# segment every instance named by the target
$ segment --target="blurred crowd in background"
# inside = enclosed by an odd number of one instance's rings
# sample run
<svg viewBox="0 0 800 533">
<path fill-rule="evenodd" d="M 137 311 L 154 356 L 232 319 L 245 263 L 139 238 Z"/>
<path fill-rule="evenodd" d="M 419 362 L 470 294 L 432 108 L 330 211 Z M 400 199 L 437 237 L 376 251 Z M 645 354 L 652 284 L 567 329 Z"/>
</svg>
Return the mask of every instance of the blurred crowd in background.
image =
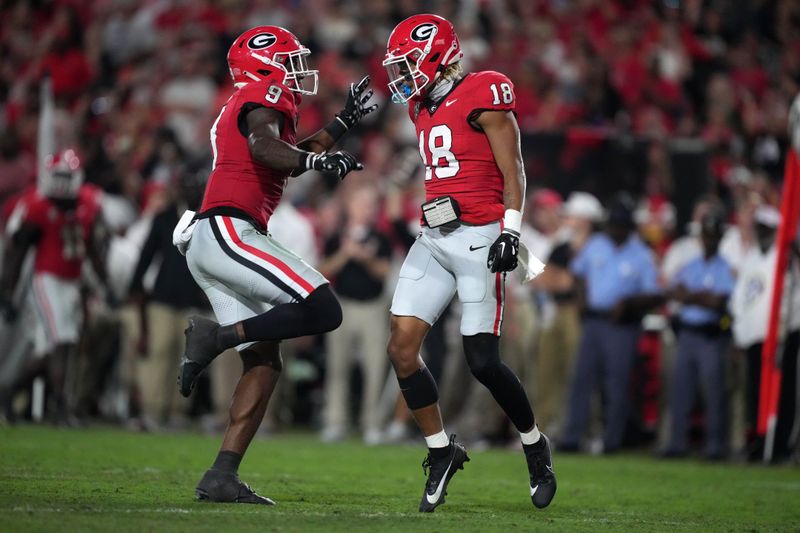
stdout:
<svg viewBox="0 0 800 533">
<path fill-rule="evenodd" d="M 502 353 L 527 385 L 540 428 L 561 440 L 563 450 L 613 452 L 620 443 L 603 433 L 618 400 L 604 384 L 594 398 L 577 394 L 578 374 L 589 389 L 612 369 L 625 386 L 622 446 L 654 445 L 668 456 L 683 456 L 703 436 L 718 439 L 704 450 L 710 459 L 760 454 L 753 432 L 754 358 L 765 331 L 736 333 L 736 317 L 721 307 L 701 324 L 722 348 L 719 364 L 709 370 L 702 362 L 676 366 L 680 316 L 680 271 L 704 250 L 704 216 L 721 212 L 719 255 L 734 277 L 750 263 L 768 275 L 769 240 L 759 239 L 775 229 L 786 148 L 788 108 L 800 88 L 800 4 L 791 0 L 528 0 L 524 1 L 252 0 L 0 0 L 0 203 L 8 205 L 35 182 L 39 83 L 49 74 L 56 99 L 57 138 L 80 153 L 88 181 L 102 189 L 103 216 L 112 234 L 107 254 L 108 289 L 85 291 L 86 318 L 78 358 L 71 367 L 71 408 L 75 418 L 115 420 L 143 430 L 199 427 L 217 432 L 241 366 L 235 354 L 222 355 L 191 402 L 178 397 L 175 379 L 186 315 L 211 311 L 165 236 L 184 207 L 196 207 L 212 162 L 208 131 L 233 88 L 224 58 L 231 40 L 245 29 L 264 24 L 284 25 L 312 50 L 311 65 L 322 73 L 319 93 L 302 99 L 298 139 L 321 128 L 341 109 L 350 83 L 369 73 L 381 107 L 342 142 L 366 167 L 340 184 L 311 172 L 289 182 L 283 202 L 270 223 L 270 231 L 329 278 L 344 304 L 344 326 L 325 338 L 298 339 L 282 344 L 286 370 L 262 429 L 266 433 L 300 425 L 315 427 L 326 442 L 345 438 L 355 429 L 369 445 L 415 437 L 385 356 L 389 300 L 398 267 L 417 231 L 423 181 L 415 134 L 404 107 L 389 102 L 382 62 L 386 38 L 396 22 L 418 12 L 434 12 L 454 21 L 464 52 L 464 71 L 488 69 L 503 72 L 514 82 L 528 181 L 523 238 L 532 252 L 550 265 L 542 277 L 523 287 L 509 278 Z M 587 241 L 606 231 L 611 214 L 649 248 L 655 283 L 641 293 L 661 297 L 629 313 L 624 322 L 636 324 L 631 364 L 618 368 L 580 348 L 581 330 L 592 317 L 616 328 L 619 316 L 587 316 L 582 286 L 591 294 L 592 276 L 574 264 Z M 486 391 L 468 377 L 454 320 L 445 318 L 430 332 L 423 357 L 439 382 L 447 425 L 475 445 L 505 444 L 513 433 Z M 742 314 L 769 285 L 740 277 L 719 294 L 749 297 L 738 311 Z M 798 309 L 787 319 L 789 333 L 800 331 L 800 284 L 786 283 Z M 680 397 L 694 398 L 699 379 L 702 402 L 682 401 L 673 394 L 676 377 L 682 385 Z M 711 416 L 700 405 L 722 395 Z M 634 294 L 609 294 L 610 307 Z M 6 351 L 3 382 L 15 364 Z M 675 427 L 673 409 L 680 409 L 687 421 Z M 372 257 L 381 258 L 379 270 L 363 266 Z M 17 398 L 15 411 L 23 414 L 25 398 Z M 789 411 L 789 435 L 797 413 Z"/>
</svg>

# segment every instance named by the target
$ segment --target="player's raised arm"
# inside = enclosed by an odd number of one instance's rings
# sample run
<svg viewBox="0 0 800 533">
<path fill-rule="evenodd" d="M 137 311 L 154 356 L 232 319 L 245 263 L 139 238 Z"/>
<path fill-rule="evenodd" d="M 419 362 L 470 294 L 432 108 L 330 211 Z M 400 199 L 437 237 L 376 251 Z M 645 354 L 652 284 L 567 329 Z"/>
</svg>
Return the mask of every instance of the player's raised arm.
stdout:
<svg viewBox="0 0 800 533">
<path fill-rule="evenodd" d="M 297 175 L 311 169 L 335 174 L 341 179 L 354 170 L 360 170 L 364 167 L 349 153 L 342 151 L 330 154 L 302 150 L 282 140 L 280 136 L 284 118 L 283 114 L 273 108 L 259 107 L 248 112 L 246 116 L 246 125 L 248 132 L 248 145 L 251 156 L 257 161 L 273 170 L 287 172 Z"/>
<path fill-rule="evenodd" d="M 497 165 L 503 175 L 504 183 L 503 194 L 505 210 L 503 231 L 490 249 L 489 258 L 489 266 L 492 272 L 503 272 L 513 270 L 517 265 L 517 256 L 526 181 L 520 146 L 520 133 L 514 114 L 510 111 L 484 111 L 473 122 L 484 131 L 488 139 Z"/>
<path fill-rule="evenodd" d="M 365 76 L 357 84 L 351 83 L 345 105 L 341 112 L 337 114 L 333 120 L 322 129 L 297 144 L 300 149 L 317 153 L 321 153 L 331 149 L 344 135 L 358 124 L 363 117 L 373 112 L 378 108 L 377 104 L 367 105 L 373 94 L 372 88 L 367 91 L 370 81 L 370 76 Z"/>
</svg>

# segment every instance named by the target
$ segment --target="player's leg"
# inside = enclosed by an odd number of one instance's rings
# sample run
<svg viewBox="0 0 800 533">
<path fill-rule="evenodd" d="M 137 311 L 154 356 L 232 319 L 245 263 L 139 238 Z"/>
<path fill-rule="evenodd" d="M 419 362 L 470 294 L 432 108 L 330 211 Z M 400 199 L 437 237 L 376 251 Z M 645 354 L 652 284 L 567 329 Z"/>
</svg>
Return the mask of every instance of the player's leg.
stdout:
<svg viewBox="0 0 800 533">
<path fill-rule="evenodd" d="M 229 412 L 229 421 L 220 450 L 214 463 L 201 480 L 196 489 L 197 499 L 219 502 L 274 504 L 272 500 L 258 495 L 238 478 L 238 467 L 263 418 L 268 403 L 282 371 L 282 362 L 279 350 L 279 344 L 275 342 L 261 342 L 244 349 L 240 353 L 243 365 L 243 371 L 234 393 Z"/>
<path fill-rule="evenodd" d="M 519 432 L 530 475 L 530 493 L 533 504 L 538 508 L 546 507 L 555 495 L 556 479 L 553 471 L 549 439 L 538 431 L 528 396 L 519 378 L 500 358 L 500 335 L 503 319 L 505 295 L 505 274 L 490 272 L 486 266 L 488 247 L 475 246 L 487 243 L 491 244 L 500 230 L 498 223 L 485 226 L 463 228 L 449 237 L 447 241 L 448 253 L 458 259 L 454 265 L 457 281 L 458 296 L 463 306 L 461 328 L 465 356 L 470 370 L 477 380 L 487 388 Z"/>
<path fill-rule="evenodd" d="M 420 506 L 420 512 L 431 512 L 444 501 L 446 488 L 451 478 L 468 460 L 465 449 L 445 433 L 438 404 L 438 390 L 435 381 L 419 355 L 425 335 L 452 298 L 455 288 L 455 279 L 432 255 L 426 244 L 426 238 L 424 234 L 411 248 L 401 269 L 391 308 L 390 333 L 387 351 L 397 377 L 401 392 L 416 422 L 425 438 L 430 453 L 423 464 L 428 476 Z"/>
<path fill-rule="evenodd" d="M 70 423 L 70 403 L 66 393 L 66 382 L 68 365 L 76 350 L 76 345 L 71 343 L 59 343 L 46 358 L 47 362 L 47 384 L 54 408 L 51 414 L 53 422 L 60 425 Z"/>
<path fill-rule="evenodd" d="M 186 351 L 179 376 L 181 393 L 186 397 L 190 394 L 196 377 L 225 349 L 252 342 L 280 340 L 323 333 L 336 328 L 341 324 L 342 314 L 340 305 L 324 277 L 292 252 L 284 248 L 269 236 L 257 231 L 247 222 L 233 218 L 218 216 L 198 221 L 187 255 L 187 262 L 194 277 L 203 289 L 220 286 L 231 294 L 240 295 L 249 300 L 270 304 L 267 311 L 250 313 L 229 324 L 221 326 L 215 321 L 201 317 L 191 317 L 186 333 Z"/>
<path fill-rule="evenodd" d="M 54 409 L 50 414 L 55 423 L 62 424 L 73 424 L 71 409 L 75 406 L 68 396 L 66 386 L 68 366 L 75 357 L 83 318 L 79 285 L 77 280 L 64 280 L 52 275 L 45 273 L 36 275 L 34 281 L 35 296 L 39 302 L 49 335 L 49 349 L 46 356 L 47 384 Z"/>
</svg>

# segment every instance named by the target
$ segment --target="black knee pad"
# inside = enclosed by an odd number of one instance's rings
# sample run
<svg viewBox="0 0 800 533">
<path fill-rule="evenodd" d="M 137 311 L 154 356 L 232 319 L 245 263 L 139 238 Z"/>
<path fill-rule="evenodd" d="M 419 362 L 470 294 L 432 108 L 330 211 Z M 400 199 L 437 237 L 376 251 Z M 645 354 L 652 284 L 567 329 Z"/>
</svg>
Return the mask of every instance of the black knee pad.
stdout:
<svg viewBox="0 0 800 533">
<path fill-rule="evenodd" d="M 414 410 L 430 406 L 438 401 L 438 390 L 435 382 L 429 370 L 424 366 L 406 378 L 398 378 L 398 383 L 405 400 L 409 409 Z"/>
<path fill-rule="evenodd" d="M 314 320 L 318 325 L 321 333 L 331 331 L 337 328 L 341 325 L 343 317 L 341 305 L 328 284 L 324 284 L 316 289 L 302 302 L 311 310 Z"/>
<path fill-rule="evenodd" d="M 499 369 L 502 364 L 499 353 L 499 337 L 488 333 L 481 333 L 476 335 L 463 337 L 463 344 L 466 360 L 472 374 L 480 381 L 490 373 Z"/>
</svg>

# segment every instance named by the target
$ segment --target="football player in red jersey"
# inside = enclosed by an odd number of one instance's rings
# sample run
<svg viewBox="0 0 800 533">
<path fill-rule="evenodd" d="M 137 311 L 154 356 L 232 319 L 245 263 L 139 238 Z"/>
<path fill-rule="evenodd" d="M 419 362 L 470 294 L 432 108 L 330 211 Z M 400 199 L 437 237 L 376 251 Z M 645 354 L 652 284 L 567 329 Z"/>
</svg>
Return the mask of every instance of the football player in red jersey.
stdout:
<svg viewBox="0 0 800 533">
<path fill-rule="evenodd" d="M 32 285 L 29 295 L 36 313 L 33 335 L 35 356 L 17 378 L 9 391 L 3 391 L 6 398 L 41 374 L 46 374 L 46 382 L 53 405 L 50 415 L 56 423 L 70 423 L 72 406 L 65 394 L 66 368 L 76 349 L 83 320 L 80 290 L 83 260 L 88 258 L 102 282 L 106 279 L 103 257 L 102 227 L 98 189 L 83 182 L 83 173 L 80 160 L 74 150 L 66 149 L 48 157 L 37 187 L 24 194 L 17 203 L 8 221 L 9 249 L 3 260 L 3 274 L 0 280 L 0 305 L 7 320 L 17 315 L 13 303 L 13 295 L 18 284 L 23 263 L 29 249 L 35 248 Z"/>
<path fill-rule="evenodd" d="M 517 267 L 525 182 L 519 131 L 514 113 L 515 101 L 513 83 L 500 72 L 486 71 L 462 75 L 460 45 L 452 24 L 437 15 L 414 15 L 396 26 L 389 38 L 384 62 L 394 102 L 407 103 L 409 116 L 415 124 L 421 157 L 425 166 L 426 203 L 422 205 L 423 229 L 401 268 L 391 308 L 391 334 L 387 349 L 404 396 L 426 440 L 430 452 L 423 465 L 429 472 L 419 511 L 431 512 L 443 502 L 448 482 L 468 459 L 464 447 L 444 432 L 435 382 L 419 355 L 423 338 L 456 293 L 464 309 L 460 327 L 466 359 L 473 375 L 488 388 L 520 433 L 530 475 L 530 497 L 537 508 L 547 507 L 556 491 L 549 440 L 538 431 L 528 398 L 518 378 L 499 358 L 499 338 L 502 323 L 505 274 Z"/>
<path fill-rule="evenodd" d="M 294 253 L 282 246 L 267 233 L 268 220 L 279 202 L 288 178 L 312 169 L 335 174 L 340 178 L 362 167 L 351 154 L 342 151 L 331 153 L 326 152 L 348 131 L 378 106 L 367 105 L 373 91 L 367 91 L 368 77 L 352 85 L 344 108 L 324 129 L 298 143 L 295 137 L 301 95 L 315 95 L 317 88 L 317 71 L 309 69 L 305 60 L 309 52 L 290 31 L 274 26 L 260 26 L 247 31 L 233 41 L 227 57 L 236 91 L 223 107 L 210 132 L 214 162 L 200 210 L 196 215 L 186 214 L 176 228 L 175 242 L 186 254 L 189 271 L 210 300 L 218 322 L 200 317 L 191 317 L 186 332 L 186 346 L 177 381 L 182 395 L 189 396 L 198 375 L 225 349 L 236 347 L 243 362 L 243 372 L 232 400 L 229 423 L 217 459 L 198 484 L 195 496 L 204 501 L 273 504 L 272 500 L 258 495 L 237 477 L 238 466 L 259 425 L 282 368 L 279 346 L 280 340 L 327 332 L 338 327 L 342 319 L 341 308 L 326 279 Z"/>
</svg>

